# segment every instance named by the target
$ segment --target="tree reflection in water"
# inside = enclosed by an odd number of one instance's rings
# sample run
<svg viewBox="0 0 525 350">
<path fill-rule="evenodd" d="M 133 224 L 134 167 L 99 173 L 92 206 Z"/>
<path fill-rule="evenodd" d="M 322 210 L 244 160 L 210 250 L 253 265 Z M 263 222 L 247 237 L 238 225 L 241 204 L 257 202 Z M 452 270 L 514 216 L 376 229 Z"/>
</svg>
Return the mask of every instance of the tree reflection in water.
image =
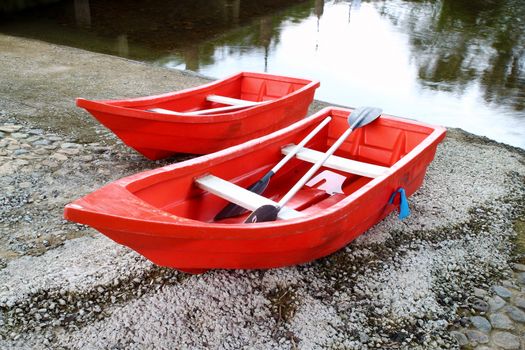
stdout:
<svg viewBox="0 0 525 350">
<path fill-rule="evenodd" d="M 442 0 L 440 1 L 398 1 L 394 6 L 391 1 L 379 3 L 378 9 L 382 15 L 388 18 L 398 27 L 409 35 L 413 61 L 417 66 L 419 79 L 424 86 L 432 89 L 461 93 L 468 85 L 478 81 L 483 91 L 483 97 L 487 102 L 507 105 L 518 111 L 525 109 L 525 7 L 522 0 Z"/>
</svg>

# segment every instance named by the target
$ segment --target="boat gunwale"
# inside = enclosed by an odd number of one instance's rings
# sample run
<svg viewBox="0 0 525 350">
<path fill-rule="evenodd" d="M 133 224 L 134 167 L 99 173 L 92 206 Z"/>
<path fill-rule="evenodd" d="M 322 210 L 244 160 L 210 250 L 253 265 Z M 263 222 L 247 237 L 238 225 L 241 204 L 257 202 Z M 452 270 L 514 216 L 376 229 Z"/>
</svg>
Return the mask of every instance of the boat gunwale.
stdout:
<svg viewBox="0 0 525 350">
<path fill-rule="evenodd" d="M 107 100 L 93 100 L 82 98 L 76 98 L 76 105 L 89 111 L 93 110 L 99 112 L 140 119 L 160 121 L 175 123 L 219 123 L 233 121 L 243 119 L 251 116 L 254 111 L 263 112 L 291 102 L 296 96 L 301 94 L 310 89 L 317 89 L 320 85 L 320 81 L 264 73 L 250 72 L 240 72 L 225 78 L 216 80 L 205 84 L 181 90 L 162 94 L 125 99 Z M 208 115 L 192 115 L 187 113 L 172 111 L 177 114 L 169 114 L 149 111 L 118 105 L 122 103 L 129 103 L 136 104 L 135 106 L 141 107 L 152 104 L 165 102 L 175 98 L 183 98 L 196 93 L 203 93 L 214 89 L 219 86 L 244 77 L 256 77 L 268 80 L 286 81 L 290 83 L 303 84 L 301 88 L 273 100 L 263 101 L 259 104 L 230 112 L 217 113 Z"/>
<path fill-rule="evenodd" d="M 242 223 L 234 224 L 225 224 L 200 221 L 171 214 L 143 200 L 132 192 L 128 187 L 153 176 L 158 177 L 157 183 L 163 181 L 163 173 L 167 176 L 175 170 L 185 169 L 185 173 L 191 173 L 193 168 L 206 163 L 206 167 L 210 168 L 235 158 L 246 149 L 256 151 L 275 139 L 283 138 L 295 131 L 306 128 L 327 115 L 333 113 L 347 113 L 353 109 L 335 107 L 327 107 L 313 115 L 283 129 L 262 137 L 215 153 L 131 175 L 115 181 L 86 196 L 97 196 L 112 188 L 127 193 L 137 201 L 141 202 L 141 206 L 145 208 L 149 207 L 152 215 L 157 217 L 147 221 L 129 216 L 125 216 L 76 207 L 85 197 L 81 198 L 66 206 L 65 214 L 67 218 L 68 210 L 87 212 L 98 217 L 104 216 L 106 225 L 92 225 L 86 220 L 74 220 L 94 227 L 102 231 L 105 229 L 118 230 L 117 226 L 135 227 L 138 231 L 126 229 L 127 233 L 148 236 L 161 236 L 165 238 L 194 239 L 199 238 L 198 230 L 206 230 L 206 239 L 228 240 L 233 239 L 244 239 L 253 240 L 274 237 L 288 236 L 305 232 L 302 226 L 308 221 L 312 230 L 328 221 L 340 220 L 351 212 L 350 208 L 363 198 L 367 193 L 410 164 L 420 154 L 428 148 L 438 144 L 445 137 L 446 129 L 442 127 L 396 117 L 388 115 L 382 115 L 383 121 L 407 124 L 432 130 L 422 141 L 409 152 L 390 167 L 384 174 L 372 180 L 359 189 L 328 208 L 311 215 L 293 219 L 247 225 Z M 147 224 L 147 231 L 139 229 Z M 240 232 L 249 230 L 249 236 Z M 133 188 L 134 193 L 141 188 Z M 175 227 L 177 232 L 172 232 Z M 345 207 L 349 209 L 346 213 Z"/>
</svg>

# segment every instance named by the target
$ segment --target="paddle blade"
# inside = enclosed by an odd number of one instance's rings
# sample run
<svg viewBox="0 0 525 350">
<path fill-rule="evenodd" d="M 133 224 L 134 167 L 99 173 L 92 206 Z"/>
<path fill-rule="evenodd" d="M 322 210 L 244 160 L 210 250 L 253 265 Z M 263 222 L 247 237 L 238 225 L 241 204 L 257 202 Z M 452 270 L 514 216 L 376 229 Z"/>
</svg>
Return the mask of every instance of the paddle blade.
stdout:
<svg viewBox="0 0 525 350">
<path fill-rule="evenodd" d="M 257 223 L 262 222 L 275 221 L 280 210 L 281 209 L 277 206 L 269 204 L 268 205 L 264 205 L 258 208 L 253 212 L 248 217 L 245 221 L 245 223 Z"/>
<path fill-rule="evenodd" d="M 365 106 L 363 107 L 359 107 L 354 110 L 350 114 L 348 118 L 348 122 L 352 129 L 355 129 L 366 125 L 374 121 L 380 116 L 382 112 L 382 108 L 370 107 Z"/>
<path fill-rule="evenodd" d="M 244 208 L 238 205 L 233 203 L 229 203 L 215 216 L 214 221 L 216 221 L 224 219 L 241 215 L 248 211 Z M 275 174 L 271 171 L 258 181 L 254 183 L 246 189 L 252 192 L 257 194 L 261 194 L 266 190 L 271 177 Z"/>
</svg>

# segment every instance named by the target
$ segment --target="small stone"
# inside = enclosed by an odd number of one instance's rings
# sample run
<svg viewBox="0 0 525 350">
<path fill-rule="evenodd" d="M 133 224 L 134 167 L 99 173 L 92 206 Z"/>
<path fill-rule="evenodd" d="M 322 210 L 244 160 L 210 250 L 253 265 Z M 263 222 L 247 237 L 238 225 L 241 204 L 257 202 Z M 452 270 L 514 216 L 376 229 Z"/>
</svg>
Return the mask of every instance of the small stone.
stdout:
<svg viewBox="0 0 525 350">
<path fill-rule="evenodd" d="M 474 317 L 470 317 L 471 324 L 477 329 L 483 332 L 488 334 L 491 330 L 492 328 L 490 323 L 486 318 L 479 316 L 472 316 Z"/>
<path fill-rule="evenodd" d="M 483 298 L 488 295 L 488 292 L 485 290 L 477 288 L 474 288 L 473 291 L 474 296 L 478 297 L 479 298 Z"/>
<path fill-rule="evenodd" d="M 468 340 L 466 336 L 462 333 L 457 331 L 452 331 L 451 334 L 457 341 L 459 346 L 462 347 L 468 344 Z"/>
<path fill-rule="evenodd" d="M 104 288 L 100 286 L 98 287 L 97 288 L 97 292 L 101 294 L 104 292 Z"/>
<path fill-rule="evenodd" d="M 57 141 L 61 141 L 62 139 L 61 137 L 57 136 L 48 136 L 47 139 L 54 142 Z"/>
<path fill-rule="evenodd" d="M 28 134 L 35 135 L 41 135 L 43 134 L 43 130 L 41 129 L 31 129 L 27 131 Z"/>
<path fill-rule="evenodd" d="M 12 137 L 16 139 L 24 139 L 28 137 L 29 135 L 25 133 L 24 133 L 14 132 L 16 133 L 12 133 L 11 136 Z"/>
<path fill-rule="evenodd" d="M 6 135 L 4 133 L 0 131 L 0 139 L 4 137 Z"/>
<path fill-rule="evenodd" d="M 19 184 L 19 188 L 24 189 L 32 187 L 32 186 L 31 182 L 25 181 L 26 182 L 22 182 Z"/>
<path fill-rule="evenodd" d="M 506 332 L 495 332 L 492 337 L 493 340 L 496 345 L 502 347 L 503 349 L 510 350 L 516 350 L 520 348 L 520 339 L 516 336 L 510 333 Z"/>
<path fill-rule="evenodd" d="M 25 149 L 16 149 L 13 153 L 13 155 L 18 156 L 20 155 L 29 153 L 29 151 Z"/>
<path fill-rule="evenodd" d="M 63 306 L 64 305 L 66 305 L 66 301 L 64 299 L 60 299 L 59 298 L 58 303 Z"/>
<path fill-rule="evenodd" d="M 12 133 L 17 131 L 21 129 L 23 127 L 19 125 L 2 125 L 4 126 L 0 126 L 0 131 L 6 132 L 8 133 Z"/>
<path fill-rule="evenodd" d="M 502 308 L 507 303 L 502 298 L 496 295 L 488 300 L 488 302 L 490 307 L 490 311 L 493 312 L 494 312 Z"/>
<path fill-rule="evenodd" d="M 44 160 L 41 164 L 47 166 L 51 168 L 55 168 L 59 166 L 59 164 L 55 161 L 48 160 Z"/>
<path fill-rule="evenodd" d="M 60 153 L 54 153 L 51 157 L 59 161 L 64 161 L 68 159 L 69 158 L 65 155 Z"/>
<path fill-rule="evenodd" d="M 525 309 L 525 296 L 520 296 L 516 298 L 514 302 L 515 305 L 520 308 Z"/>
<path fill-rule="evenodd" d="M 476 298 L 473 298 L 475 299 L 470 302 L 472 307 L 476 310 L 480 311 L 481 312 L 487 312 L 489 309 L 489 304 L 486 302 L 480 299 Z"/>
<path fill-rule="evenodd" d="M 50 141 L 45 139 L 39 139 L 41 140 L 34 141 L 32 144 L 35 146 L 46 146 L 50 144 Z"/>
<path fill-rule="evenodd" d="M 513 322 L 511 320 L 508 316 L 502 313 L 494 313 L 496 314 L 491 314 L 489 317 L 491 323 L 494 328 L 497 329 L 510 330 L 514 328 Z"/>
<path fill-rule="evenodd" d="M 525 272 L 522 272 L 518 273 L 516 277 L 517 277 L 517 279 L 520 284 L 525 284 Z"/>
<path fill-rule="evenodd" d="M 525 312 L 516 307 L 512 306 L 508 306 L 506 309 L 506 310 L 512 320 L 522 323 L 525 323 Z"/>
<path fill-rule="evenodd" d="M 502 281 L 502 285 L 507 288 L 515 289 L 519 289 L 519 288 L 513 281 L 505 280 L 506 281 Z"/>
<path fill-rule="evenodd" d="M 468 338 L 471 342 L 474 342 L 480 344 L 484 344 L 489 342 L 489 339 L 487 335 L 479 331 L 475 330 L 467 330 L 465 333 Z"/>
<path fill-rule="evenodd" d="M 502 286 L 493 286 L 492 288 L 495 293 L 502 298 L 507 299 L 511 297 L 513 293 L 506 288 Z"/>
<path fill-rule="evenodd" d="M 63 153 L 61 154 L 75 155 L 79 153 L 80 151 L 80 149 L 76 148 L 68 148 L 64 149 L 61 149 L 57 152 Z"/>
<path fill-rule="evenodd" d="M 32 143 L 36 141 L 41 139 L 41 137 L 37 135 L 32 135 L 34 136 L 31 136 L 26 139 L 25 138 L 25 142 Z"/>
<path fill-rule="evenodd" d="M 96 313 L 100 313 L 102 310 L 100 306 L 98 305 L 96 305 L 93 309 L 94 312 Z"/>
<path fill-rule="evenodd" d="M 520 271 L 524 271 L 525 273 L 525 264 L 521 264 L 515 263 L 514 265 L 513 263 L 513 268 L 516 270 Z"/>
<path fill-rule="evenodd" d="M 67 142 L 63 143 L 59 146 L 63 149 L 74 148 L 79 148 L 82 146 L 79 144 Z"/>
</svg>

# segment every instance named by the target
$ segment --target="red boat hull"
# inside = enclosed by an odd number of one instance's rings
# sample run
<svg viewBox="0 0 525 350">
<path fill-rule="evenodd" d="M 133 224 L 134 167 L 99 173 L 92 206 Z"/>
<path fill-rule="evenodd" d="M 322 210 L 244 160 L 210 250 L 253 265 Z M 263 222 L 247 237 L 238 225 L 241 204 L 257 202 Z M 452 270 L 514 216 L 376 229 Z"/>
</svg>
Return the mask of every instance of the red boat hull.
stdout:
<svg viewBox="0 0 525 350">
<path fill-rule="evenodd" d="M 306 146 L 324 151 L 347 126 L 346 117 L 351 110 L 328 108 L 283 130 L 217 153 L 134 175 L 117 181 L 66 206 L 65 217 L 70 220 L 92 226 L 112 239 L 135 250 L 156 264 L 194 273 L 216 268 L 237 269 L 263 269 L 304 263 L 332 253 L 343 247 L 394 210 L 396 205 L 388 204 L 391 194 L 401 187 L 409 197 L 421 186 L 427 167 L 433 158 L 438 144 L 445 136 L 443 128 L 387 116 L 353 133 L 337 154 L 356 160 L 388 167 L 388 173 L 373 179 L 350 175 L 343 188 L 344 193 L 326 197 L 310 206 L 299 209 L 305 215 L 299 218 L 254 224 L 242 224 L 242 218 L 228 219 L 223 223 L 213 222 L 213 217 L 227 202 L 196 187 L 193 179 L 209 172 L 244 187 L 254 182 L 280 159 L 282 146 L 299 140 L 329 114 L 334 117 L 328 128 Z M 277 200 L 309 166 L 294 158 L 291 165 L 283 167 L 281 176 L 277 173 L 265 195 Z"/>
<path fill-rule="evenodd" d="M 92 101 L 79 98 L 76 104 L 92 114 L 96 119 L 113 132 L 126 144 L 150 159 L 161 159 L 176 153 L 207 154 L 265 135 L 285 127 L 305 116 L 319 82 L 294 78 L 258 73 L 243 72 L 228 78 L 195 88 L 167 94 L 126 100 Z M 205 100 L 208 95 L 217 95 L 256 102 L 272 101 L 258 105 L 228 112 L 196 116 L 189 113 L 204 109 L 216 108 L 223 105 Z M 153 108 L 160 108 L 175 111 L 175 114 L 166 114 L 149 111 Z"/>
</svg>

